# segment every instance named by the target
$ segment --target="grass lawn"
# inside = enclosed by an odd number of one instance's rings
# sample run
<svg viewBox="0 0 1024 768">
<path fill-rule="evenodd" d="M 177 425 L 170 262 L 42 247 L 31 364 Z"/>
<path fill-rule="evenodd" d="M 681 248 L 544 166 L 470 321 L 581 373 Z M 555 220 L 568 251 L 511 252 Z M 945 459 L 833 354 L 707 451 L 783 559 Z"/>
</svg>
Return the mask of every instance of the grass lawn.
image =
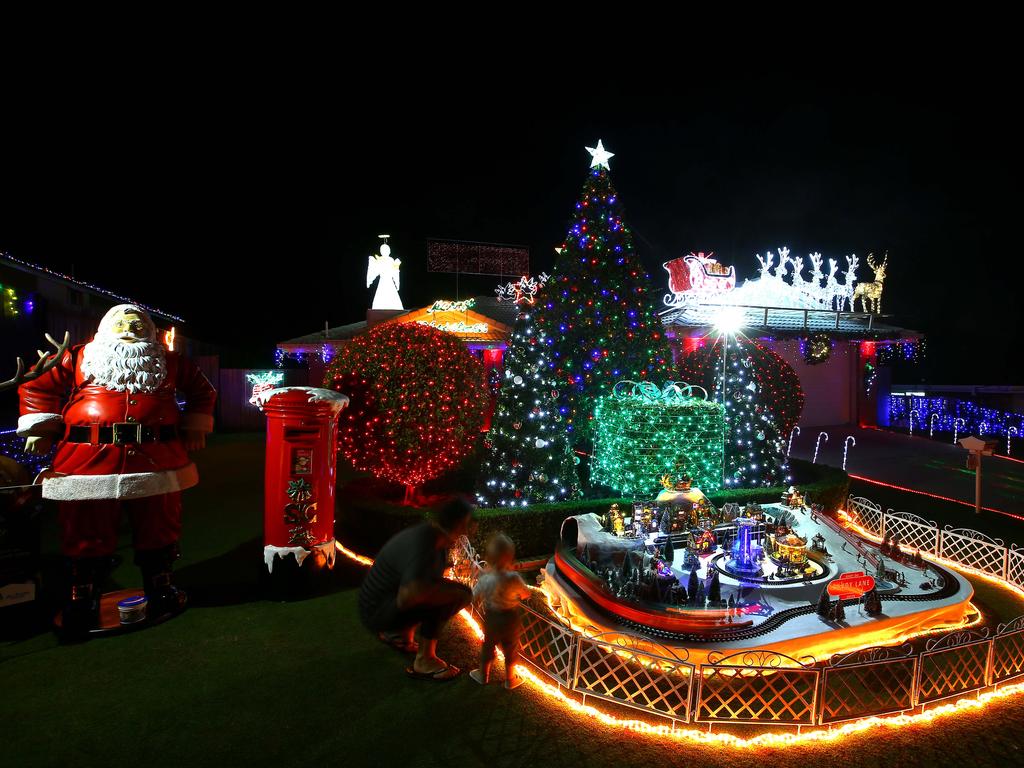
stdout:
<svg viewBox="0 0 1024 768">
<path fill-rule="evenodd" d="M 46 631 L 0 645 L 0 766 L 182 765 L 497 766 L 751 766 L 862 766 L 1021 765 L 1024 761 L 1019 724 L 1024 716 L 1024 697 L 996 704 L 981 714 L 942 719 L 933 725 L 895 731 L 879 729 L 830 745 L 750 752 L 660 741 L 609 728 L 572 714 L 527 685 L 512 693 L 495 686 L 481 688 L 464 676 L 446 685 L 411 681 L 402 674 L 406 659 L 375 641 L 357 624 L 354 597 L 362 569 L 340 559 L 336 570 L 337 592 L 297 602 L 279 603 L 260 599 L 256 581 L 262 564 L 262 437 L 241 435 L 217 437 L 199 459 L 203 484 L 188 493 L 180 579 L 193 597 L 193 606 L 177 619 L 146 631 L 63 647 Z M 442 644 L 447 657 L 465 669 L 472 665 L 478 647 L 461 623 L 455 622 Z M 991 613 L 1006 619 L 1024 611 L 1024 606 L 994 596 L 981 582 L 977 597 Z M 139 583 L 126 548 L 125 563 L 114 576 L 123 585 Z M 55 536 L 48 526 L 45 537 L 51 547 Z"/>
</svg>

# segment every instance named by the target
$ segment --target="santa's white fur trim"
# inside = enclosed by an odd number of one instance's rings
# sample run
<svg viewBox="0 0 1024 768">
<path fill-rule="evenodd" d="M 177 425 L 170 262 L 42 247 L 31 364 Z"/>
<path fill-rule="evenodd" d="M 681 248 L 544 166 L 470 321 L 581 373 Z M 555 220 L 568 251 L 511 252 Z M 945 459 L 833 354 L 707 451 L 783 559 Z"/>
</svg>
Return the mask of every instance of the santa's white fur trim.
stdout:
<svg viewBox="0 0 1024 768">
<path fill-rule="evenodd" d="M 159 472 L 93 475 L 68 475 L 45 478 L 43 482 L 42 494 L 44 498 L 61 501 L 74 501 L 96 499 L 128 499 L 149 497 L 187 489 L 198 484 L 198 473 L 194 462 L 178 469 Z"/>
<path fill-rule="evenodd" d="M 62 431 L 63 418 L 60 413 L 30 413 L 20 416 L 17 427 L 17 436 L 51 436 Z"/>
<path fill-rule="evenodd" d="M 199 413 L 189 413 L 187 412 L 182 415 L 179 427 L 185 431 L 196 431 L 205 433 L 209 433 L 213 431 L 214 423 L 213 416 Z"/>
</svg>

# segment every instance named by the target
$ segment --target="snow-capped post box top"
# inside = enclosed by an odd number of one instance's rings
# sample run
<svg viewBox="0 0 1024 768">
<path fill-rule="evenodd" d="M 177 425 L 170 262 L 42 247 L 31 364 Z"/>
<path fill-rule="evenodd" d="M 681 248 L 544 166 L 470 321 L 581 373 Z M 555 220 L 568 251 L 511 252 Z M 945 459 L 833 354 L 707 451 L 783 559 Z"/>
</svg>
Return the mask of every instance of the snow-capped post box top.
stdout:
<svg viewBox="0 0 1024 768">
<path fill-rule="evenodd" d="M 257 406 L 265 412 L 269 410 L 280 412 L 292 410 L 303 411 L 311 410 L 319 412 L 328 412 L 335 416 L 347 407 L 350 401 L 348 396 L 330 389 L 299 386 L 273 388 L 258 394 Z M 315 404 L 312 410 L 308 404 Z"/>
</svg>

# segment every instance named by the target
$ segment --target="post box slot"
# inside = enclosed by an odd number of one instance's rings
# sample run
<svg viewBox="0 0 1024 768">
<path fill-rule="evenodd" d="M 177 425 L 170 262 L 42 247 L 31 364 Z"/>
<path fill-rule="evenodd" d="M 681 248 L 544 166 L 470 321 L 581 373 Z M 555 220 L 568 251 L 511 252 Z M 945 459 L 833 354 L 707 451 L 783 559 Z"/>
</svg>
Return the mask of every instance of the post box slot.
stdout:
<svg viewBox="0 0 1024 768">
<path fill-rule="evenodd" d="M 294 442 L 305 441 L 315 441 L 320 435 L 320 427 L 286 427 L 284 431 L 285 440 Z"/>
</svg>

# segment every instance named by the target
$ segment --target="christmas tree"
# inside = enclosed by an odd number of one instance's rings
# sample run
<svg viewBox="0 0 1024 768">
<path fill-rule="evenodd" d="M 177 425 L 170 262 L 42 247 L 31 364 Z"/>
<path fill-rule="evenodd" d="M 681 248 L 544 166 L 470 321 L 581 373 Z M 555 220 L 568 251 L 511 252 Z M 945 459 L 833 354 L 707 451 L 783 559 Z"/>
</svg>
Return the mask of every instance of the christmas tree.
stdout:
<svg viewBox="0 0 1024 768">
<path fill-rule="evenodd" d="M 715 401 L 723 402 L 723 361 L 726 371 L 724 401 L 726 418 L 725 483 L 726 487 L 753 487 L 782 485 L 790 480 L 787 474 L 786 442 L 802 411 L 804 398 L 797 374 L 780 355 L 743 336 L 725 337 L 691 352 L 681 361 L 679 375 L 680 380 L 704 387 Z"/>
<path fill-rule="evenodd" d="M 874 587 L 864 595 L 864 608 L 867 614 L 873 616 L 880 614 L 882 611 L 882 607 L 880 597 L 876 589 Z"/>
<path fill-rule="evenodd" d="M 712 574 L 708 592 L 708 598 L 713 604 L 717 604 L 721 599 L 721 589 L 719 573 L 716 569 Z"/>
<path fill-rule="evenodd" d="M 581 494 L 575 467 L 576 459 L 569 445 L 562 418 L 555 403 L 558 393 L 546 362 L 546 348 L 531 311 L 525 310 L 518 315 L 505 356 L 505 368 L 494 419 L 485 444 L 486 453 L 481 466 L 477 495 L 479 503 L 486 506 L 508 506 L 569 500 Z"/>
<path fill-rule="evenodd" d="M 826 587 L 821 590 L 816 610 L 817 615 L 823 618 L 829 618 L 831 611 L 831 601 Z"/>
<path fill-rule="evenodd" d="M 667 536 L 662 551 L 662 557 L 665 562 L 672 565 L 674 558 L 674 550 L 671 538 L 671 536 Z"/>
<path fill-rule="evenodd" d="M 594 397 L 609 393 L 616 382 L 623 380 L 663 382 L 669 353 L 654 308 L 650 277 L 637 259 L 630 230 L 623 220 L 622 205 L 610 179 L 608 160 L 611 156 L 598 141 L 598 148 L 590 149 L 593 160 L 570 227 L 537 310 L 537 323 L 546 341 L 550 371 L 560 390 L 559 411 L 574 444 L 589 439 Z"/>
</svg>

